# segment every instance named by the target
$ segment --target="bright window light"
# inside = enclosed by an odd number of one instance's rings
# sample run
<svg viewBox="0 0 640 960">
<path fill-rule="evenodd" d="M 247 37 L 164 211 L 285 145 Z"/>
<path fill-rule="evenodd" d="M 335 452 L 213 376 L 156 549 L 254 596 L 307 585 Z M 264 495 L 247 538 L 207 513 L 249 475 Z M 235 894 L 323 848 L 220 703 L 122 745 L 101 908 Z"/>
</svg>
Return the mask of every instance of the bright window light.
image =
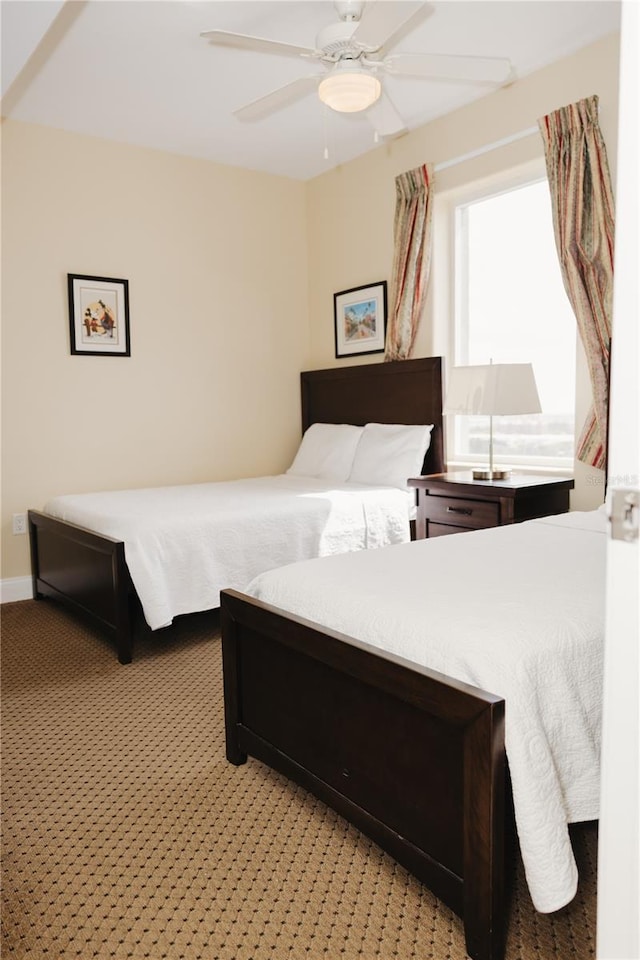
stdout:
<svg viewBox="0 0 640 960">
<path fill-rule="evenodd" d="M 555 246 L 548 185 L 542 180 L 455 207 L 456 274 L 455 365 L 498 363 L 533 363 L 543 414 L 493 418 L 495 459 L 514 465 L 569 467 L 574 465 L 576 322 L 563 285 Z M 486 417 L 456 417 L 454 447 L 448 459 L 482 461 L 488 448 L 488 423 Z"/>
</svg>

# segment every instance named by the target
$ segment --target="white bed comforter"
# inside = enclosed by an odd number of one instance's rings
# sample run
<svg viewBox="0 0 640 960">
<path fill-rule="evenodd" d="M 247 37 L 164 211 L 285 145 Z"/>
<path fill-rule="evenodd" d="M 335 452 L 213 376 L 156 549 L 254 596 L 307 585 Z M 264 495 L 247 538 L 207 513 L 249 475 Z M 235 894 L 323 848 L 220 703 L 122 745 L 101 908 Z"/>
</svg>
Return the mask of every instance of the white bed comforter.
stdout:
<svg viewBox="0 0 640 960">
<path fill-rule="evenodd" d="M 530 893 L 537 911 L 550 912 L 565 906 L 575 895 L 578 875 L 566 824 L 598 818 L 606 528 L 606 515 L 601 511 L 573 513 L 501 528 L 453 535 L 362 554 L 296 564 L 258 577 L 246 591 L 257 598 L 505 698 L 506 749 L 511 773 L 518 835 Z"/>
<path fill-rule="evenodd" d="M 126 561 L 149 627 L 157 629 L 170 624 L 175 616 L 217 607 L 222 588 L 244 589 L 252 578 L 263 571 L 299 560 L 403 542 L 409 539 L 410 494 L 398 489 L 370 487 L 358 484 L 328 485 L 327 481 L 285 475 L 222 482 L 62 496 L 50 500 L 43 509 L 47 514 L 88 528 L 96 532 L 124 541 Z"/>
</svg>

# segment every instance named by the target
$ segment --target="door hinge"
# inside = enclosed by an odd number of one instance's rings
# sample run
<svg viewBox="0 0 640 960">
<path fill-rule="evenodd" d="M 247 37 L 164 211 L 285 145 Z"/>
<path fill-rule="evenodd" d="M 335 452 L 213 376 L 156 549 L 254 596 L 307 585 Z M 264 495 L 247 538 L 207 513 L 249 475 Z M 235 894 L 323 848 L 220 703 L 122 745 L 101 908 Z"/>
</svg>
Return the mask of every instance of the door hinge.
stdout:
<svg viewBox="0 0 640 960">
<path fill-rule="evenodd" d="M 611 524 L 611 538 L 615 540 L 623 540 L 629 542 L 638 540 L 639 534 L 639 517 L 640 491 L 636 489 L 613 489 L 611 496 L 610 520 Z"/>
</svg>

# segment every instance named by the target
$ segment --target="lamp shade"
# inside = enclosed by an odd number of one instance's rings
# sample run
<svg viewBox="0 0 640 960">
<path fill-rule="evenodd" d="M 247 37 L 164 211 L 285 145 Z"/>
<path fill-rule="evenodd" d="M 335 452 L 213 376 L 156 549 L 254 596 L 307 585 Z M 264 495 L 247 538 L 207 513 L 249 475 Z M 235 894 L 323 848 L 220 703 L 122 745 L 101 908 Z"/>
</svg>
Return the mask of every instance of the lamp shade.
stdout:
<svg viewBox="0 0 640 960">
<path fill-rule="evenodd" d="M 539 413 L 541 408 L 532 366 L 529 362 L 522 364 L 494 364 L 459 367 L 451 368 L 447 393 L 443 410 L 443 414 L 487 415 L 494 416 Z"/>
<path fill-rule="evenodd" d="M 322 80 L 318 88 L 318 93 L 320 100 L 332 109 L 338 112 L 349 113 L 363 111 L 377 101 L 381 94 L 381 83 L 377 77 L 364 71 L 350 61 L 338 65 L 329 76 Z"/>
</svg>

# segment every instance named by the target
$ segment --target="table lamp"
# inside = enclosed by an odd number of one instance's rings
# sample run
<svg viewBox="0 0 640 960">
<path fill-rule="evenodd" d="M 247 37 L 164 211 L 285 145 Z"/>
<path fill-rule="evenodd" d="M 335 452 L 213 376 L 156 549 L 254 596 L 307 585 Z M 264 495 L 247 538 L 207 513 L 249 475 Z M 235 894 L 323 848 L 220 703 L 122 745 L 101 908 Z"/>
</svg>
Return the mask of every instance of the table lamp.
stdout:
<svg viewBox="0 0 640 960">
<path fill-rule="evenodd" d="M 507 479 L 510 475 L 510 470 L 495 470 L 493 464 L 493 416 L 541 413 L 541 408 L 532 365 L 528 363 L 520 364 L 488 364 L 462 367 L 453 367 L 450 372 L 448 388 L 443 413 L 459 415 L 489 415 L 489 469 L 473 469 L 472 474 L 474 480 L 484 480 Z"/>
</svg>

